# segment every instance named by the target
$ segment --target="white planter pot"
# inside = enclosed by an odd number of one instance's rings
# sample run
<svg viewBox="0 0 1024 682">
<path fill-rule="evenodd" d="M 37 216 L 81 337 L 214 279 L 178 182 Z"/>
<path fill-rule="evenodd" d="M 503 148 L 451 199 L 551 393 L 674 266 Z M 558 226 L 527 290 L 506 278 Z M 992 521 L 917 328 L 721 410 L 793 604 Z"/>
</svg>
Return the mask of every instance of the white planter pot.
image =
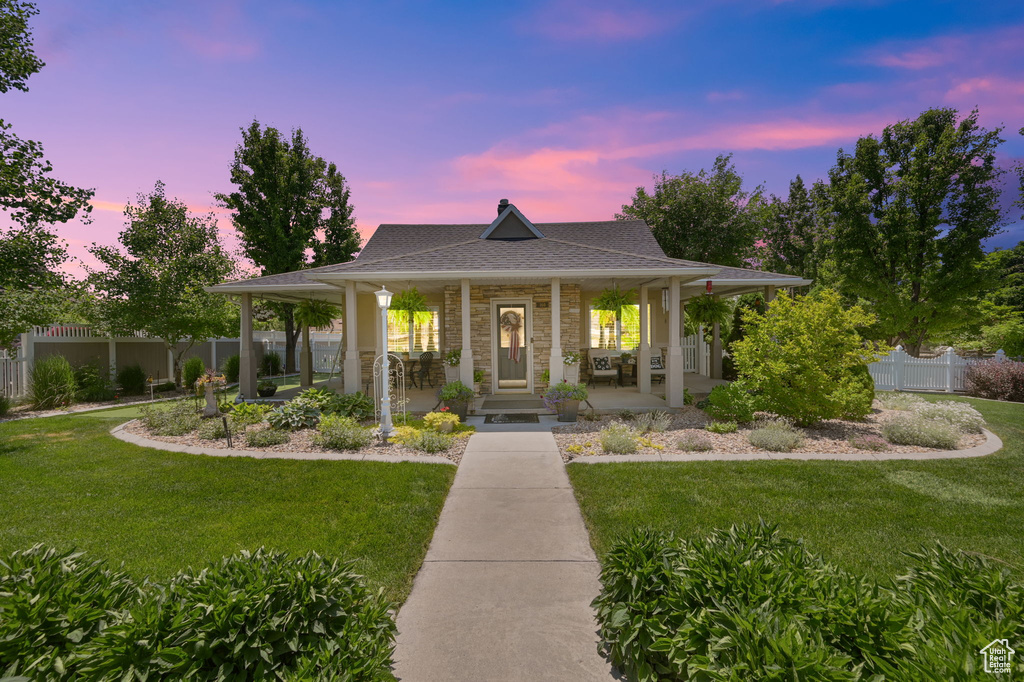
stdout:
<svg viewBox="0 0 1024 682">
<path fill-rule="evenodd" d="M 445 365 L 445 379 L 446 383 L 451 383 L 459 380 L 460 374 L 460 370 L 459 366 L 455 366 Z"/>
<path fill-rule="evenodd" d="M 566 382 L 574 384 L 579 383 L 580 368 L 579 363 L 571 365 L 565 365 L 563 369 L 563 375 Z"/>
</svg>

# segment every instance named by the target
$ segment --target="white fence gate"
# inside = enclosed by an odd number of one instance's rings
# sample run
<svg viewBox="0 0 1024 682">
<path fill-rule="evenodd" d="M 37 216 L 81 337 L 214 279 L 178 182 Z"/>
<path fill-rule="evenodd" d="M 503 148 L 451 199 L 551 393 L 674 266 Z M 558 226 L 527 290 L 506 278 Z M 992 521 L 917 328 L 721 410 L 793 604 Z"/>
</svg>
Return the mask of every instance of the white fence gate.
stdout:
<svg viewBox="0 0 1024 682">
<path fill-rule="evenodd" d="M 25 367 L 26 363 L 24 359 L 16 357 L 11 357 L 4 351 L 0 351 L 0 395 L 12 399 L 16 399 L 23 395 L 26 389 Z"/>
<path fill-rule="evenodd" d="M 981 359 L 959 357 L 951 347 L 941 356 L 933 358 L 916 358 L 905 352 L 900 345 L 886 356 L 868 365 L 869 371 L 873 379 L 877 390 L 923 390 L 944 391 L 949 393 L 965 390 L 964 380 L 967 367 Z M 1005 352 L 999 349 L 995 357 L 999 361 L 1005 360 Z"/>
<path fill-rule="evenodd" d="M 710 376 L 710 346 L 704 341 L 704 331 L 702 326 L 696 334 L 684 337 L 681 341 L 684 371 L 700 374 L 706 376 Z"/>
</svg>

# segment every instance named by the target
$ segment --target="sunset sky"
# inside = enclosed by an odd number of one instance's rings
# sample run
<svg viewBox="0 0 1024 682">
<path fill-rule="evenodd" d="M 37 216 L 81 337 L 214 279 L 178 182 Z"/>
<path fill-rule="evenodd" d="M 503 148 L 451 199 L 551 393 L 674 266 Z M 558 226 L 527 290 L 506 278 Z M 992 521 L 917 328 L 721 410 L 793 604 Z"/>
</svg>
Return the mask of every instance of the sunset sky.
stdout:
<svg viewBox="0 0 1024 682">
<path fill-rule="evenodd" d="M 214 192 L 230 190 L 228 168 L 242 128 L 254 119 L 285 130 L 301 126 L 314 153 L 336 163 L 349 180 L 359 228 L 367 235 L 381 222 L 489 222 L 499 198 L 507 197 L 535 222 L 609 219 L 653 173 L 709 168 L 716 154 L 729 151 L 747 182 L 781 195 L 798 172 L 808 181 L 825 176 L 840 146 L 850 150 L 857 138 L 933 106 L 979 107 L 983 126 L 1005 126 L 1000 165 L 1007 167 L 1024 158 L 1024 13 L 1021 0 L 954 2 L 819 1 L 591 2 L 564 0 L 495 3 L 178 0 L 172 2 L 41 0 L 34 26 L 37 53 L 48 65 L 29 81 L 30 91 L 2 95 L 2 113 L 20 137 L 41 140 L 59 178 L 96 191 L 92 225 L 70 224 L 60 229 L 75 256 L 87 259 L 86 244 L 116 242 L 125 203 L 163 179 L 168 191 L 199 211 L 211 210 Z M 1009 246 L 1024 238 L 1019 209 L 1012 210 L 1013 224 L 988 246 Z M 232 239 L 228 215 L 218 208 L 221 230 Z M 1017 194 L 1008 176 L 1004 204 L 1009 208 Z"/>
</svg>

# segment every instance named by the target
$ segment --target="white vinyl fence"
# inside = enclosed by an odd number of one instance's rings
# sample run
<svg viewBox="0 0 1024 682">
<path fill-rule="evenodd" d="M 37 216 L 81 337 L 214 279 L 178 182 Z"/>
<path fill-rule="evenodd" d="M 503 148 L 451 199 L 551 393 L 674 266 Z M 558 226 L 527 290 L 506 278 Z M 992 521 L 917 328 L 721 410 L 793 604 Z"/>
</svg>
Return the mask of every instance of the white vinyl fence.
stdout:
<svg viewBox="0 0 1024 682">
<path fill-rule="evenodd" d="M 710 376 L 710 346 L 704 339 L 704 331 L 702 326 L 698 333 L 693 335 L 684 337 L 681 342 L 684 368 L 684 372 L 697 373 L 706 376 Z"/>
<path fill-rule="evenodd" d="M 952 392 L 963 391 L 965 387 L 964 377 L 968 366 L 981 360 L 981 358 L 965 358 L 957 355 L 951 347 L 941 356 L 933 358 L 916 358 L 905 352 L 900 345 L 884 357 L 868 365 L 869 371 L 873 379 L 877 390 L 926 390 Z M 1006 359 L 1005 353 L 1000 349 L 994 357 L 1001 362 Z"/>
</svg>

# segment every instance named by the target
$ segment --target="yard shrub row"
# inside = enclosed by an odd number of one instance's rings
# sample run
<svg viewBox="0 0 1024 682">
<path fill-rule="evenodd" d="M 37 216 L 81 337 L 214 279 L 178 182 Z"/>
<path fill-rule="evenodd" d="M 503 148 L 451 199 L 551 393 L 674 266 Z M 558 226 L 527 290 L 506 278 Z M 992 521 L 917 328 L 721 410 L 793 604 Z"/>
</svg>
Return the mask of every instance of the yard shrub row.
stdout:
<svg viewBox="0 0 1024 682">
<path fill-rule="evenodd" d="M 647 530 L 636 531 L 616 544 L 606 557 L 601 575 L 602 591 L 595 603 L 604 653 L 629 680 L 647 682 L 662 680 L 884 680 L 895 682 L 929 679 L 962 680 L 982 678 L 979 650 L 996 638 L 1019 642 L 1024 635 L 1024 587 L 1013 579 L 1007 569 L 993 566 L 984 559 L 939 547 L 910 556 L 913 563 L 906 574 L 881 584 L 840 570 L 804 548 L 800 542 L 781 537 L 776 527 L 762 523 L 715 531 L 709 537 L 690 541 Z M 1014 660 L 1016 674 L 1024 673 L 1024 664 Z"/>
<path fill-rule="evenodd" d="M 1024 402 L 1024 362 L 1014 361 L 1001 361 L 993 359 L 979 362 L 968 366 L 965 375 L 965 389 L 968 394 L 973 396 L 991 399 L 1019 402 Z"/>
<path fill-rule="evenodd" d="M 135 583 L 130 577 L 76 553 L 64 553 L 38 546 L 0 561 L 0 677 L 49 680 L 338 680 L 352 682 L 382 679 L 389 669 L 395 629 L 389 600 L 368 588 L 349 563 L 329 560 L 311 552 L 297 558 L 260 550 L 229 556 L 199 571 L 185 570 L 165 583 Z"/>
</svg>

